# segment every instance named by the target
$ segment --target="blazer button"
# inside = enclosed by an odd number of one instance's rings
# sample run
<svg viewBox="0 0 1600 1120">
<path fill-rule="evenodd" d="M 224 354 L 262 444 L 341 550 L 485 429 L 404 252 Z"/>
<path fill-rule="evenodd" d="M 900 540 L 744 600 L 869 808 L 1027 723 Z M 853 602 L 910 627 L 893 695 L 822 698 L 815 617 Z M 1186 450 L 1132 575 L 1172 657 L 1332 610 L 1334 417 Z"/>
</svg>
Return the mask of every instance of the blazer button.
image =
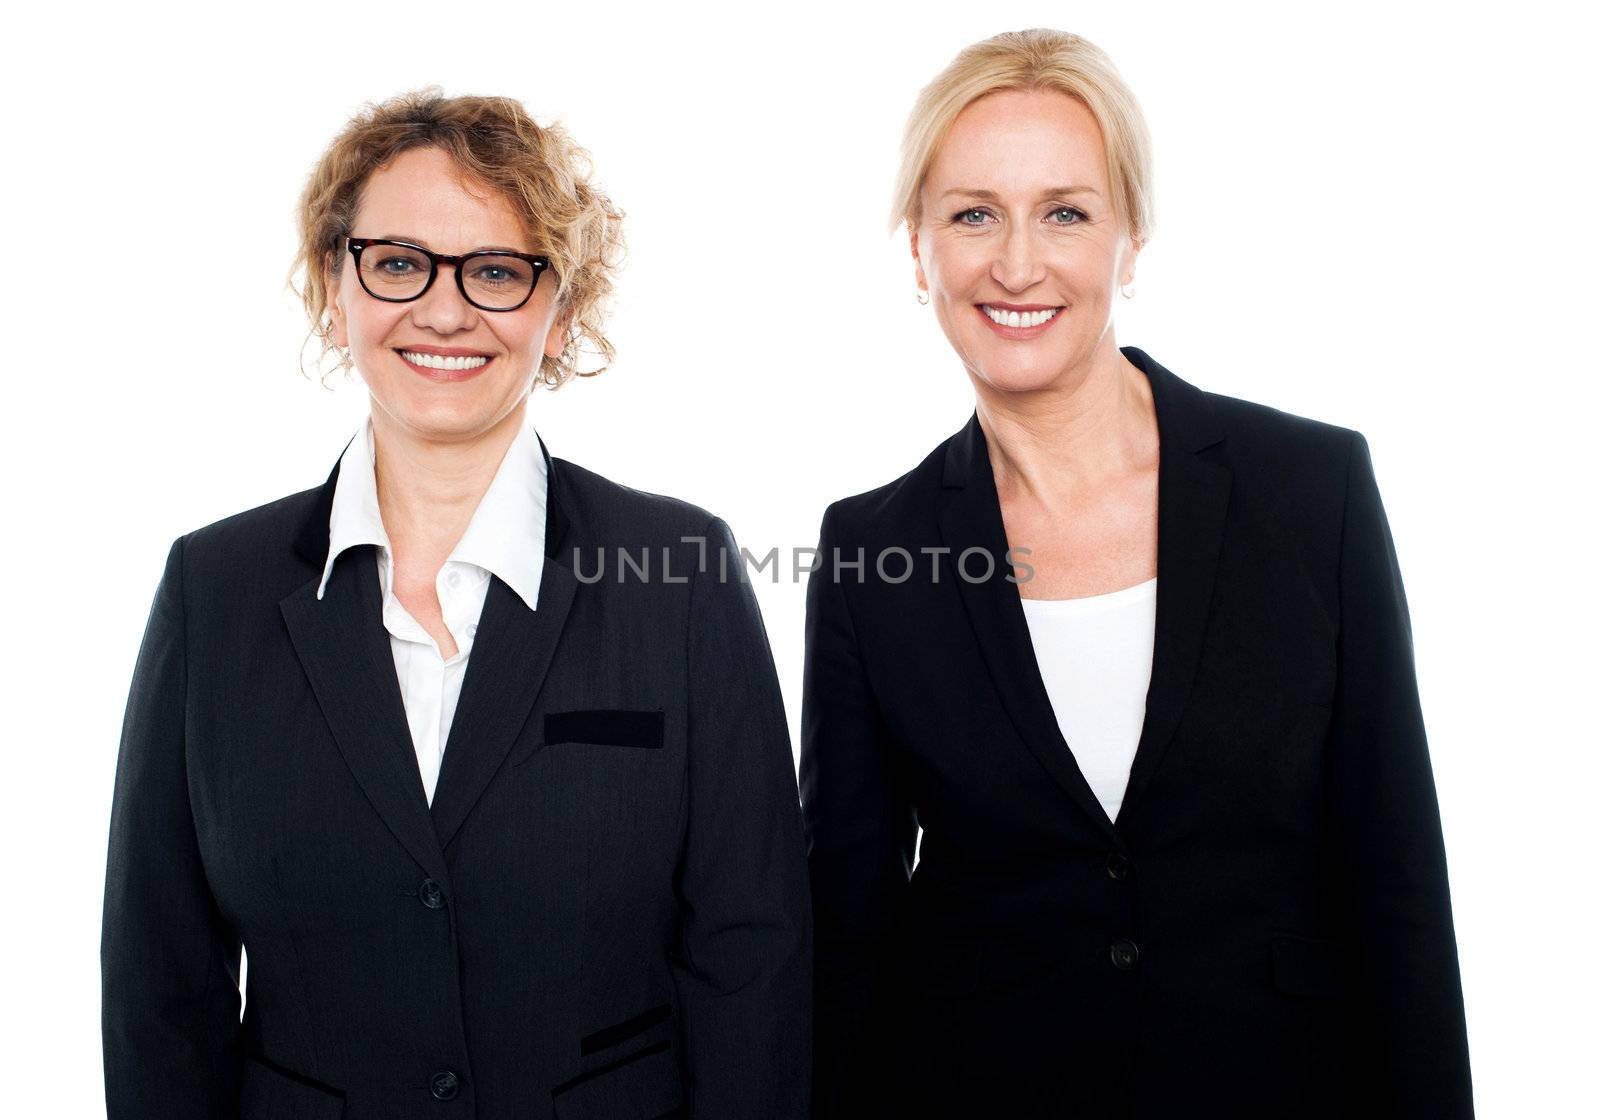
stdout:
<svg viewBox="0 0 1600 1120">
<path fill-rule="evenodd" d="M 423 905 L 432 910 L 438 910 L 443 908 L 445 904 L 444 895 L 441 887 L 433 879 L 429 878 L 423 881 L 418 890 L 418 896 Z"/>
<path fill-rule="evenodd" d="M 1107 871 L 1110 878 L 1117 881 L 1125 881 L 1131 876 L 1133 869 L 1132 861 L 1126 856 L 1119 852 L 1114 851 L 1108 854 L 1107 865 Z"/>
<path fill-rule="evenodd" d="M 441 1101 L 453 1100 L 460 1092 L 460 1081 L 456 1073 L 449 1070 L 444 1070 L 434 1074 L 430 1081 L 430 1090 L 433 1097 Z"/>
<path fill-rule="evenodd" d="M 1137 945 L 1133 941 L 1126 939 L 1120 939 L 1112 944 L 1110 948 L 1110 954 L 1112 962 L 1117 969 L 1126 971 L 1134 968 L 1138 960 L 1139 952 Z"/>
</svg>

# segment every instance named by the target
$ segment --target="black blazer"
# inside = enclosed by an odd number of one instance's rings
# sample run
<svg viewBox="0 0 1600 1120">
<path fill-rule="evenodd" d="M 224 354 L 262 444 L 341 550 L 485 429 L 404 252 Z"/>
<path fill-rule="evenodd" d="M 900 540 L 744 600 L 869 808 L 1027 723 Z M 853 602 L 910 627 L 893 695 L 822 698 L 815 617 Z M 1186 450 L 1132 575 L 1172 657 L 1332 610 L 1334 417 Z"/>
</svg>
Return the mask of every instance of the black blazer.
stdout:
<svg viewBox="0 0 1600 1120">
<path fill-rule="evenodd" d="M 1156 634 L 1145 721 L 1119 819 L 1110 821 L 1077 767 L 1045 693 L 1014 581 L 984 434 L 975 418 L 900 480 L 829 506 L 821 527 L 822 566 L 809 578 L 801 772 L 816 927 L 817 1115 L 1070 1117 L 1470 1117 L 1472 1108 L 1464 1018 L 1438 810 L 1418 699 L 1405 597 L 1366 442 L 1357 432 L 1195 389 L 1134 347 L 1122 351 L 1151 381 L 1160 437 Z M 974 545 L 998 559 L 990 579 L 976 553 L 960 579 L 953 559 Z M 849 566 L 831 579 L 833 548 Z"/>
<path fill-rule="evenodd" d="M 804 1116 L 809 1082 L 810 930 L 801 822 L 784 711 L 765 632 L 742 565 L 720 574 L 718 548 L 738 554 L 727 526 L 701 508 L 620 486 L 543 451 L 550 469 L 546 561 L 535 612 L 497 577 L 491 580 L 431 809 L 425 800 L 384 625 L 373 546 L 342 553 L 323 601 L 316 600 L 335 480 L 186 534 L 172 545 L 141 648 L 126 712 L 115 788 L 103 928 L 103 1039 L 110 1118 L 303 1118 L 307 1120 Z M 248 952 L 248 991 L 241 1025 L 237 984 L 241 941 Z M 619 581 L 617 548 L 634 562 Z M 649 581 L 635 570 L 646 549 Z"/>
</svg>

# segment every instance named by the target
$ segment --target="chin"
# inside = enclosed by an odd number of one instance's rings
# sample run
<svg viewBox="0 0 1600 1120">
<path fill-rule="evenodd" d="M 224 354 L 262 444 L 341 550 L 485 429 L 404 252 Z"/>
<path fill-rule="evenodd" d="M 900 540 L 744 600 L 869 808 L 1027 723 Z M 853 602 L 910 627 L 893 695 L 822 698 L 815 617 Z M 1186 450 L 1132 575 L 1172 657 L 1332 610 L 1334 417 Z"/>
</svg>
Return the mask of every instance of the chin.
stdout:
<svg viewBox="0 0 1600 1120">
<path fill-rule="evenodd" d="M 481 397 L 452 399 L 439 397 L 431 399 L 408 397 L 398 401 L 390 400 L 385 410 L 401 421 L 405 427 L 419 434 L 434 437 L 457 437 L 474 433 L 487 426 L 494 412 L 491 402 Z"/>
<path fill-rule="evenodd" d="M 1013 393 L 1024 393 L 1050 388 L 1058 379 L 1061 372 L 1061 365 L 1053 363 L 1047 365 L 1030 362 L 1023 363 L 1002 361 L 982 364 L 977 369 L 976 376 L 985 384 L 997 391 Z"/>
</svg>

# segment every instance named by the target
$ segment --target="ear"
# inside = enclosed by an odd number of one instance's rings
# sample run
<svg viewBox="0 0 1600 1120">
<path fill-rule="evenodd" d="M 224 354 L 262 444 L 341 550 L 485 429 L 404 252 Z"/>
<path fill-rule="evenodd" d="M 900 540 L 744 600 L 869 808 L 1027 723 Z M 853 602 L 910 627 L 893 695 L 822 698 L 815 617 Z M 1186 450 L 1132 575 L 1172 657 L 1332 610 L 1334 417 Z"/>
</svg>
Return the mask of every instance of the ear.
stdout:
<svg viewBox="0 0 1600 1120">
<path fill-rule="evenodd" d="M 349 344 L 348 335 L 348 328 L 341 300 L 338 279 L 331 271 L 332 253 L 325 254 L 322 273 L 327 309 L 331 320 L 330 339 L 336 346 L 348 348 Z"/>
<path fill-rule="evenodd" d="M 570 341 L 574 325 L 574 308 L 569 304 L 562 308 L 553 321 L 547 335 L 543 349 L 544 355 L 554 360 L 560 357 Z"/>
<path fill-rule="evenodd" d="M 1136 238 L 1130 238 L 1124 253 L 1119 271 L 1120 275 L 1119 287 L 1126 287 L 1134 282 L 1136 258 L 1143 246 L 1142 241 Z"/>
<path fill-rule="evenodd" d="M 915 281 L 918 290 L 924 292 L 928 291 L 928 286 L 919 250 L 919 237 L 917 227 L 908 221 L 907 225 L 911 255 L 914 262 Z"/>
</svg>

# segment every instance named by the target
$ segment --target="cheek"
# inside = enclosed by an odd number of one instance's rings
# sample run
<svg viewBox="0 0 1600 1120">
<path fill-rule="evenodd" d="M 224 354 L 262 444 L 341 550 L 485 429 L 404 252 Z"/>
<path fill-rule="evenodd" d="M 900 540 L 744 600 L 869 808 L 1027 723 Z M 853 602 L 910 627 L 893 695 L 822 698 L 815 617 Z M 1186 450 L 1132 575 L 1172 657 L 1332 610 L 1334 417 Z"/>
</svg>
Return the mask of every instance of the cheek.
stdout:
<svg viewBox="0 0 1600 1120">
<path fill-rule="evenodd" d="M 537 357 L 541 355 L 559 356 L 565 347 L 567 339 L 566 322 L 562 308 L 545 305 L 520 328 L 518 334 L 522 345 Z"/>
<path fill-rule="evenodd" d="M 1116 254 L 1107 247 L 1098 245 L 1087 251 L 1076 254 L 1071 261 L 1071 275 L 1074 285 L 1086 294 L 1091 294 L 1096 298 L 1106 298 L 1117 282 L 1118 265 Z"/>
<path fill-rule="evenodd" d="M 924 271 L 931 289 L 948 299 L 966 302 L 986 273 L 985 255 L 979 247 L 955 243 L 940 247 L 936 253 L 928 255 L 924 261 Z"/>
<path fill-rule="evenodd" d="M 1078 308 L 1099 307 L 1107 304 L 1114 291 L 1113 284 L 1115 273 L 1114 262 L 1099 250 L 1080 245 L 1076 247 L 1063 247 L 1063 251 L 1046 258 L 1044 263 L 1047 276 L 1045 283 L 1052 298 Z"/>
<path fill-rule="evenodd" d="M 548 353 L 548 347 L 558 342 L 559 319 L 550 318 L 546 310 L 523 318 L 519 316 L 509 321 L 490 321 L 489 326 L 497 344 L 510 354 L 522 356 L 522 363 L 531 362 L 537 365 L 542 357 Z"/>
<path fill-rule="evenodd" d="M 397 325 L 404 316 L 403 305 L 387 304 L 371 299 L 366 299 L 357 303 L 346 303 L 351 345 L 355 348 L 379 349 L 386 346 Z"/>
</svg>

